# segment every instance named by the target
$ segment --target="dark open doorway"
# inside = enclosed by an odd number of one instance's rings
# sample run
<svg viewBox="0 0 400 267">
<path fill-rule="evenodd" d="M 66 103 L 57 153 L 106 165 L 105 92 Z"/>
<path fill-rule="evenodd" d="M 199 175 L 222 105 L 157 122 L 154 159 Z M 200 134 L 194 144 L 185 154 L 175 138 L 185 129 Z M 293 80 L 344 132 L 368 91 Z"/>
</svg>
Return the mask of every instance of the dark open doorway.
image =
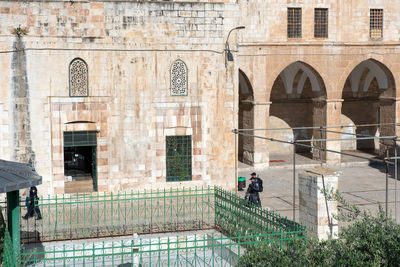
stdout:
<svg viewBox="0 0 400 267">
<path fill-rule="evenodd" d="M 77 131 L 75 132 L 64 132 L 64 174 L 66 178 L 65 187 L 65 193 L 86 192 L 90 192 L 97 191 L 96 150 L 96 132 L 92 131 Z"/>
</svg>

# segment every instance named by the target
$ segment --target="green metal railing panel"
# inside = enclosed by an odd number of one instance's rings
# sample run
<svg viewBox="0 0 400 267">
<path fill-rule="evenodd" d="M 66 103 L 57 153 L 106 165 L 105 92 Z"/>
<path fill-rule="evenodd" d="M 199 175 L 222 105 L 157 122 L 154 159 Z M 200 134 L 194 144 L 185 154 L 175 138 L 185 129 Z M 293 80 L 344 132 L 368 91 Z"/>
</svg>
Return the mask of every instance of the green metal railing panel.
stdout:
<svg viewBox="0 0 400 267">
<path fill-rule="evenodd" d="M 4 233 L 4 239 L 1 247 L 2 255 L 2 266 L 16 266 L 16 258 L 14 254 L 13 246 L 11 238 L 9 233 L 8 230 L 5 230 Z"/>
<path fill-rule="evenodd" d="M 20 258 L 28 259 L 34 266 L 61 266 L 65 265 L 80 266 L 115 266 L 128 262 L 143 266 L 233 266 L 247 248 L 268 242 L 279 242 L 281 247 L 295 239 L 305 240 L 306 229 L 301 225 L 277 214 L 252 204 L 233 193 L 217 187 L 189 188 L 137 192 L 97 193 L 41 197 L 37 203 L 42 213 L 43 220 L 28 219 L 21 222 L 21 238 L 25 244 L 43 244 L 42 250 L 25 250 Z M 73 239 L 106 237 L 139 234 L 146 234 L 166 232 L 180 232 L 183 231 L 197 231 L 192 237 L 163 237 L 114 242 L 79 243 L 81 244 L 47 247 L 47 241 Z M 3 245 L 3 262 L 13 264 L 11 241 L 6 238 Z M 218 230 L 218 234 L 202 234 L 196 230 Z"/>
<path fill-rule="evenodd" d="M 260 234 L 265 233 L 299 232 L 305 231 L 305 227 L 278 214 L 257 206 L 233 193 L 217 187 L 215 189 L 215 210 L 216 226 L 220 231 L 230 235 L 246 235 L 250 233 Z"/>
<path fill-rule="evenodd" d="M 264 243 L 276 242 L 287 243 L 293 239 L 287 237 L 287 233 L 264 234 L 233 237 L 227 237 L 222 234 L 213 234 L 194 234 L 190 236 L 162 237 L 115 242 L 109 242 L 87 243 L 57 246 L 44 251 L 26 252 L 22 255 L 29 259 L 29 265 L 36 266 L 116 266 L 129 263 L 136 266 L 235 266 L 240 256 L 246 251 L 246 247 Z"/>
<path fill-rule="evenodd" d="M 103 237 L 109 236 L 128 235 L 134 233 L 148 233 L 165 232 L 214 228 L 214 188 L 176 189 L 138 192 L 96 193 L 40 197 L 38 204 L 42 214 L 42 220 L 25 220 L 21 222 L 22 240 L 27 243 L 31 242 L 69 239 Z"/>
</svg>

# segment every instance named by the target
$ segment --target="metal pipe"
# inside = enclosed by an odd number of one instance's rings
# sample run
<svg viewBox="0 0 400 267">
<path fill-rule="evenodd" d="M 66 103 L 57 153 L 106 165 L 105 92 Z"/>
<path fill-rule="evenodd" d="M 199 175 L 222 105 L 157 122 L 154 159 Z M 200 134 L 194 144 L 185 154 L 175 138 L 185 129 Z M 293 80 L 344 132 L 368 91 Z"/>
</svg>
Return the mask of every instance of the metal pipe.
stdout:
<svg viewBox="0 0 400 267">
<path fill-rule="evenodd" d="M 400 157 L 399 156 L 395 157 L 397 156 L 393 157 L 387 157 L 389 158 L 385 157 L 384 159 L 389 161 L 393 159 L 393 160 L 398 159 L 400 159 Z"/>
<path fill-rule="evenodd" d="M 234 177 L 235 185 L 235 192 L 238 192 L 238 168 L 237 164 L 238 166 L 237 160 L 238 162 L 238 152 L 237 143 L 238 135 L 235 134 L 234 138 L 236 139 L 234 140 L 235 146 L 235 153 L 234 151 L 235 155 L 235 179 Z"/>
<path fill-rule="evenodd" d="M 323 163 L 322 154 L 322 150 L 319 150 L 320 164 L 322 167 Z M 321 140 L 323 136 L 322 135 L 322 130 L 320 127 L 320 134 Z M 320 144 L 319 144 L 322 149 L 323 144 L 322 146 L 322 141 L 320 141 Z"/>
<path fill-rule="evenodd" d="M 380 137 L 374 136 L 376 137 L 361 137 L 348 139 L 342 138 L 324 139 L 316 139 L 300 140 L 296 140 L 296 142 L 303 142 L 320 141 L 350 141 L 363 140 L 380 139 L 397 139 L 397 136 L 384 136 Z"/>
<path fill-rule="evenodd" d="M 395 197 L 395 220 L 396 224 L 398 222 L 397 215 L 397 189 L 398 171 L 397 153 L 397 144 L 395 141 L 394 145 L 395 151 L 394 157 L 395 155 L 395 181 L 394 185 Z M 397 116 L 395 116 L 395 123 L 396 121 L 394 132 L 396 136 L 397 134 Z"/>
<path fill-rule="evenodd" d="M 386 170 L 386 182 L 385 203 L 385 211 L 387 217 L 388 215 L 388 179 L 389 169 L 388 164 L 385 164 Z M 386 151 L 387 157 L 389 157 L 389 150 Z"/>
<path fill-rule="evenodd" d="M 364 127 L 380 126 L 385 125 L 399 125 L 399 123 L 383 123 L 381 124 L 368 124 L 352 125 L 348 125 L 328 126 L 318 126 L 300 127 L 296 127 L 290 128 L 292 127 L 282 128 L 260 128 L 254 129 L 256 128 L 250 129 L 238 129 L 236 130 L 240 132 L 243 131 L 248 131 L 267 130 L 293 130 L 312 129 L 316 129 L 323 128 L 321 129 L 338 128 L 345 128 Z"/>
<path fill-rule="evenodd" d="M 367 160 L 374 162 L 385 163 L 392 165 L 394 165 L 394 163 L 393 163 L 388 160 L 383 160 L 365 157 L 351 154 L 339 151 L 332 150 L 309 145 L 282 140 L 278 139 L 270 138 L 248 134 L 241 132 L 237 132 L 235 129 L 235 133 L 246 136 L 249 136 L 266 140 L 289 144 L 296 145 L 309 148 L 313 148 L 319 150 L 340 154 Z"/>
<path fill-rule="evenodd" d="M 294 144 L 293 149 L 293 221 L 295 221 L 295 214 L 296 196 L 296 144 Z"/>
<path fill-rule="evenodd" d="M 395 221 L 397 224 L 397 184 L 398 174 L 398 170 L 397 153 L 397 147 L 396 142 L 394 147 L 395 149 L 394 153 L 395 157 L 395 187 L 394 185 L 395 189 L 394 191 L 395 195 Z"/>
<path fill-rule="evenodd" d="M 337 131 L 328 130 L 324 129 L 320 129 L 321 131 L 335 133 L 339 133 L 345 135 L 359 136 L 366 137 L 373 137 L 373 135 L 369 135 L 359 134 L 348 133 Z"/>
</svg>

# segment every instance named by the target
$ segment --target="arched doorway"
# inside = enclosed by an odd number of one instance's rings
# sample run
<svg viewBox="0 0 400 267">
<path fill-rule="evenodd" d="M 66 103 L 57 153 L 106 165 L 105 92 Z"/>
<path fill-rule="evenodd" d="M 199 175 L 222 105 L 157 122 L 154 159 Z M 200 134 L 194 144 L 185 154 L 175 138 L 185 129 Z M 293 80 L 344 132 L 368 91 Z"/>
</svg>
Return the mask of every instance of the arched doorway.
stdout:
<svg viewBox="0 0 400 267">
<path fill-rule="evenodd" d="M 353 134 L 357 134 L 358 137 L 379 136 L 385 136 L 394 135 L 395 109 L 395 84 L 393 76 L 390 70 L 383 64 L 373 59 L 369 59 L 360 63 L 352 70 L 345 83 L 342 94 L 343 103 L 342 106 L 342 125 L 350 124 L 355 125 L 354 129 L 347 128 L 346 131 Z M 387 146 L 391 141 L 367 139 L 369 140 L 358 140 L 354 142 L 342 144 L 342 150 L 359 151 L 375 155 L 385 153 Z M 341 138 L 350 138 L 348 134 L 344 134 Z"/>
<path fill-rule="evenodd" d="M 253 93 L 253 89 L 249 80 L 245 74 L 239 69 L 239 126 L 238 124 L 239 129 L 254 129 L 254 103 L 253 105 L 254 98 Z M 253 165 L 254 161 L 254 138 L 249 136 L 239 135 L 238 140 L 238 160 L 249 165 Z M 246 133 L 253 134 L 253 131 L 246 131 Z"/>
<path fill-rule="evenodd" d="M 326 122 L 326 89 L 323 81 L 320 75 L 309 65 L 303 62 L 297 61 L 286 67 L 277 77 L 272 88 L 270 99 L 271 103 L 270 110 L 270 119 L 269 128 L 289 128 L 288 130 L 270 131 L 270 135 L 277 139 L 288 141 L 309 140 L 323 138 L 325 134 L 319 131 L 311 129 L 289 129 L 299 127 L 324 126 Z M 293 146 L 288 146 L 281 143 L 275 143 L 269 146 L 270 150 L 270 160 L 274 160 L 278 159 L 286 154 L 291 154 L 293 150 Z M 310 158 L 319 159 L 324 155 L 318 150 L 312 150 L 308 147 L 296 146 L 296 153 L 301 154 Z M 325 146 L 323 142 L 312 145 Z M 313 142 L 305 142 L 307 146 Z"/>
</svg>

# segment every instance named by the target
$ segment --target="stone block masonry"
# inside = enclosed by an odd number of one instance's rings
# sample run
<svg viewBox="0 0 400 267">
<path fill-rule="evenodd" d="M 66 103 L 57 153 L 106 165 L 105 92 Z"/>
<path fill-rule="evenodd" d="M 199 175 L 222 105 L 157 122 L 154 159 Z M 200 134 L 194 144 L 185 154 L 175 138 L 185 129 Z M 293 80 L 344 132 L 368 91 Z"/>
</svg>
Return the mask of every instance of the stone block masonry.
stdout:
<svg viewBox="0 0 400 267">
<path fill-rule="evenodd" d="M 336 192 L 338 188 L 338 178 L 342 172 L 322 167 L 317 167 L 311 170 L 299 173 L 298 177 L 299 189 L 299 219 L 301 224 L 307 226 L 307 234 L 318 237 L 321 240 L 326 240 L 330 236 L 337 237 L 338 233 L 338 226 L 337 221 L 334 217 L 338 212 L 336 201 L 328 201 L 325 196 L 324 192 Z"/>
<path fill-rule="evenodd" d="M 225 65 L 223 50 L 228 31 L 239 24 L 239 6 L 234 0 L 185 2 L 181 1 L 122 1 L 118 0 L 96 1 L 0 1 L 0 52 L 0 69 L 2 74 L 0 78 L 0 158 L 8 159 L 15 158 L 16 151 L 26 161 L 33 157 L 37 164 L 36 169 L 43 177 L 43 185 L 38 189 L 41 194 L 63 193 L 65 188 L 63 135 L 67 131 L 96 131 L 97 136 L 96 165 L 98 191 L 114 191 L 147 188 L 202 186 L 218 184 L 234 189 L 234 135 L 230 132 L 237 122 L 234 114 L 236 86 L 228 86 L 226 81 L 235 79 L 230 76 L 236 68 L 237 61 Z M 192 135 L 192 182 L 166 182 L 166 137 L 170 135 Z M 70 97 L 69 65 L 76 57 L 87 63 L 87 97 Z M 187 65 L 187 96 L 171 96 L 171 64 L 178 59 Z M 16 37 L 11 33 L 19 25 L 28 31 L 20 40 L 23 52 L 14 53 L 14 57 L 23 54 L 25 58 L 17 66 L 12 53 Z M 19 117 L 14 116 L 14 90 L 18 83 L 26 95 L 20 101 Z M 230 42 L 236 42 L 236 35 L 231 35 Z"/>
</svg>

